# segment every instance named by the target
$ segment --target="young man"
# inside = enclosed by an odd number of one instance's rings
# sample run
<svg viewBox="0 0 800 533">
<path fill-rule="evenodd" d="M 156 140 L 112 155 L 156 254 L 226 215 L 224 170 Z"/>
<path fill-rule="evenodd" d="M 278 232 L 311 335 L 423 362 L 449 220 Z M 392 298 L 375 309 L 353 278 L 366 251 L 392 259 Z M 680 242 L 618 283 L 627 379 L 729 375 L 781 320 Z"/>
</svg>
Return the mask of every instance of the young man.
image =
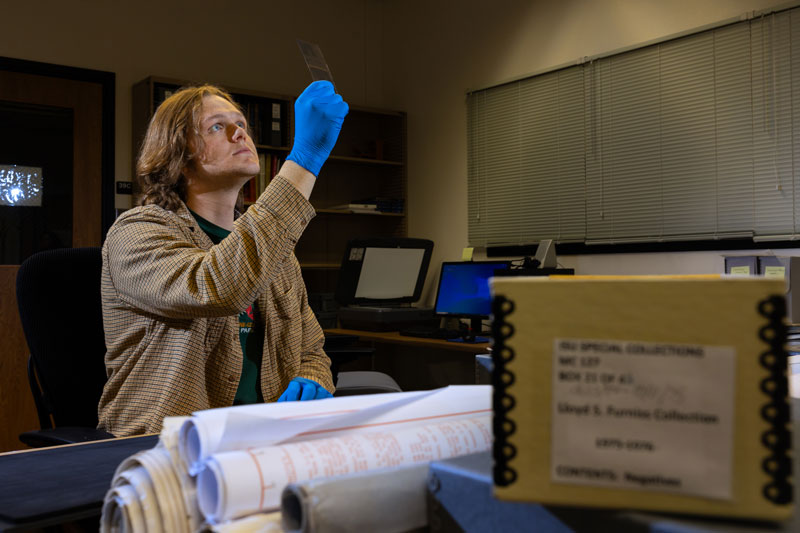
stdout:
<svg viewBox="0 0 800 533">
<path fill-rule="evenodd" d="M 260 170 L 257 154 L 241 109 L 227 93 L 211 85 L 184 89 L 169 97 L 157 110 L 146 133 L 137 164 L 137 176 L 144 190 L 141 205 L 123 213 L 110 229 L 103 247 L 102 294 L 108 379 L 99 404 L 99 427 L 117 436 L 159 432 L 165 416 L 189 415 L 193 411 L 242 403 L 313 399 L 330 396 L 334 389 L 328 359 L 322 349 L 324 335 L 309 306 L 294 246 L 315 212 L 308 201 L 319 171 L 335 144 L 348 107 L 329 82 L 313 82 L 295 102 L 295 135 L 293 148 L 281 170 L 254 205 L 236 219 L 235 205 L 241 187 Z"/>
</svg>

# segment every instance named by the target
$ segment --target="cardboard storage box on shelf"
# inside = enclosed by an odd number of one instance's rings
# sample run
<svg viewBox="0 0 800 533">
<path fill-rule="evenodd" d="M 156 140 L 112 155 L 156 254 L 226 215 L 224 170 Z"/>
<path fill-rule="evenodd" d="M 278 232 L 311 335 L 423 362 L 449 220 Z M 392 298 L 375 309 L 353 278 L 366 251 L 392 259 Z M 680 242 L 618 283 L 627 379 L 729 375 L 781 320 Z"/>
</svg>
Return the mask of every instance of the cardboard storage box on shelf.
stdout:
<svg viewBox="0 0 800 533">
<path fill-rule="evenodd" d="M 747 255 L 749 256 L 725 256 L 725 274 L 744 275 L 748 275 L 753 276 L 757 274 L 758 265 L 757 256 Z"/>
<path fill-rule="evenodd" d="M 786 282 L 786 292 L 787 318 L 790 323 L 795 324 L 800 323 L 800 257 L 758 256 L 758 275 L 775 278 L 783 278 Z"/>
</svg>

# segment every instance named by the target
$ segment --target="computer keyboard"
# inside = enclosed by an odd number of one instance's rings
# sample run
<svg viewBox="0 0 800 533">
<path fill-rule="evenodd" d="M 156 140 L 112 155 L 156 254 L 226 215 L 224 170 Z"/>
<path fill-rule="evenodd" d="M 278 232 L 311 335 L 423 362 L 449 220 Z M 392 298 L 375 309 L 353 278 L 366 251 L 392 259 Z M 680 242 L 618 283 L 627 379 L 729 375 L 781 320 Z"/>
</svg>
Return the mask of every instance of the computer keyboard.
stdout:
<svg viewBox="0 0 800 533">
<path fill-rule="evenodd" d="M 360 339 L 357 335 L 347 334 L 326 334 L 323 348 L 325 351 L 351 347 L 355 343 Z"/>
<path fill-rule="evenodd" d="M 457 329 L 450 329 L 431 326 L 410 326 L 399 331 L 400 335 L 423 338 L 442 339 L 456 338 L 461 336 L 461 331 Z"/>
</svg>

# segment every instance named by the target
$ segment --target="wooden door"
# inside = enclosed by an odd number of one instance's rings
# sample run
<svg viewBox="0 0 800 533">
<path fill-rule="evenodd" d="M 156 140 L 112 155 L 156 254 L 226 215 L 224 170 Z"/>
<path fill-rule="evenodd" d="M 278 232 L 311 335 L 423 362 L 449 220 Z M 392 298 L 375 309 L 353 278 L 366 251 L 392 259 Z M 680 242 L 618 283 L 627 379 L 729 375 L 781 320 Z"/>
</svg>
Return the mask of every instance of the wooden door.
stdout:
<svg viewBox="0 0 800 533">
<path fill-rule="evenodd" d="M 102 208 L 103 131 L 103 85 L 97 82 L 76 80 L 44 75 L 5 71 L 0 71 L 0 101 L 71 109 L 73 117 L 73 166 L 72 243 L 73 247 L 100 245 L 103 234 Z M 27 380 L 26 365 L 28 350 L 20 324 L 15 293 L 15 280 L 19 265 L 0 265 L 0 379 L 0 452 L 24 448 L 18 439 L 18 433 L 40 428 Z M 58 320 L 58 317 L 46 316 L 47 310 L 43 310 L 43 320 Z"/>
</svg>

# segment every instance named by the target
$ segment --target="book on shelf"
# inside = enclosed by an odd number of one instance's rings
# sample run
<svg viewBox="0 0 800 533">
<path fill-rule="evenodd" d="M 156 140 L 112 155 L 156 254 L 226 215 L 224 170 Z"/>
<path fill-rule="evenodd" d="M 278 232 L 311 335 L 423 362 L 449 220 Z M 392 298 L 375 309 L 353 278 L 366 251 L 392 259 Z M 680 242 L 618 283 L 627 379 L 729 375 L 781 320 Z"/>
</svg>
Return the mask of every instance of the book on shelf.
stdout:
<svg viewBox="0 0 800 533">
<path fill-rule="evenodd" d="M 165 86 L 156 84 L 154 88 L 153 103 L 153 111 L 158 108 L 163 101 L 170 97 L 175 91 L 177 89 L 170 86 Z"/>
<path fill-rule="evenodd" d="M 401 198 L 377 197 L 372 197 L 355 200 L 352 203 L 361 204 L 366 204 L 375 205 L 375 209 L 380 212 L 401 213 L 403 212 L 404 204 L 404 200 Z"/>
<path fill-rule="evenodd" d="M 348 211 L 356 213 L 379 213 L 378 209 L 376 204 L 364 203 L 357 203 L 349 203 L 336 205 L 329 207 L 329 209 L 336 210 Z"/>
<path fill-rule="evenodd" d="M 243 110 L 249 129 L 252 138 L 255 143 L 259 145 L 262 135 L 261 127 L 259 119 L 259 106 L 256 102 L 246 101 L 243 105 Z"/>
<path fill-rule="evenodd" d="M 259 152 L 258 156 L 259 158 L 259 172 L 257 182 L 258 193 L 260 197 L 260 195 L 265 189 L 268 183 L 268 165 L 268 161 L 272 156 L 263 152 Z"/>
<path fill-rule="evenodd" d="M 254 177 L 247 181 L 242 188 L 242 200 L 247 203 L 254 202 L 256 198 L 255 194 L 256 184 L 256 178 Z"/>
<path fill-rule="evenodd" d="M 272 154 L 270 162 L 270 170 L 268 183 L 277 175 L 281 167 L 284 162 L 284 158 L 273 155 Z"/>
<path fill-rule="evenodd" d="M 377 204 L 372 203 L 352 202 L 351 203 L 341 204 L 331 207 L 331 209 L 364 209 L 377 210 Z"/>
<path fill-rule="evenodd" d="M 279 170 L 284 158 L 264 152 L 258 152 L 259 166 L 259 173 L 250 180 L 244 185 L 242 190 L 244 202 L 251 203 L 255 202 L 264 191 Z"/>
<path fill-rule="evenodd" d="M 281 110 L 281 103 L 277 102 L 272 102 L 271 107 L 271 122 L 270 145 L 278 147 L 283 145 L 282 139 Z"/>
<path fill-rule="evenodd" d="M 493 293 L 494 475 L 494 494 L 498 499 L 546 504 L 634 509 L 769 520 L 784 520 L 793 514 L 791 438 L 788 397 L 784 281 L 761 278 L 597 277 L 565 277 L 558 279 L 496 277 L 491 283 Z"/>
</svg>

